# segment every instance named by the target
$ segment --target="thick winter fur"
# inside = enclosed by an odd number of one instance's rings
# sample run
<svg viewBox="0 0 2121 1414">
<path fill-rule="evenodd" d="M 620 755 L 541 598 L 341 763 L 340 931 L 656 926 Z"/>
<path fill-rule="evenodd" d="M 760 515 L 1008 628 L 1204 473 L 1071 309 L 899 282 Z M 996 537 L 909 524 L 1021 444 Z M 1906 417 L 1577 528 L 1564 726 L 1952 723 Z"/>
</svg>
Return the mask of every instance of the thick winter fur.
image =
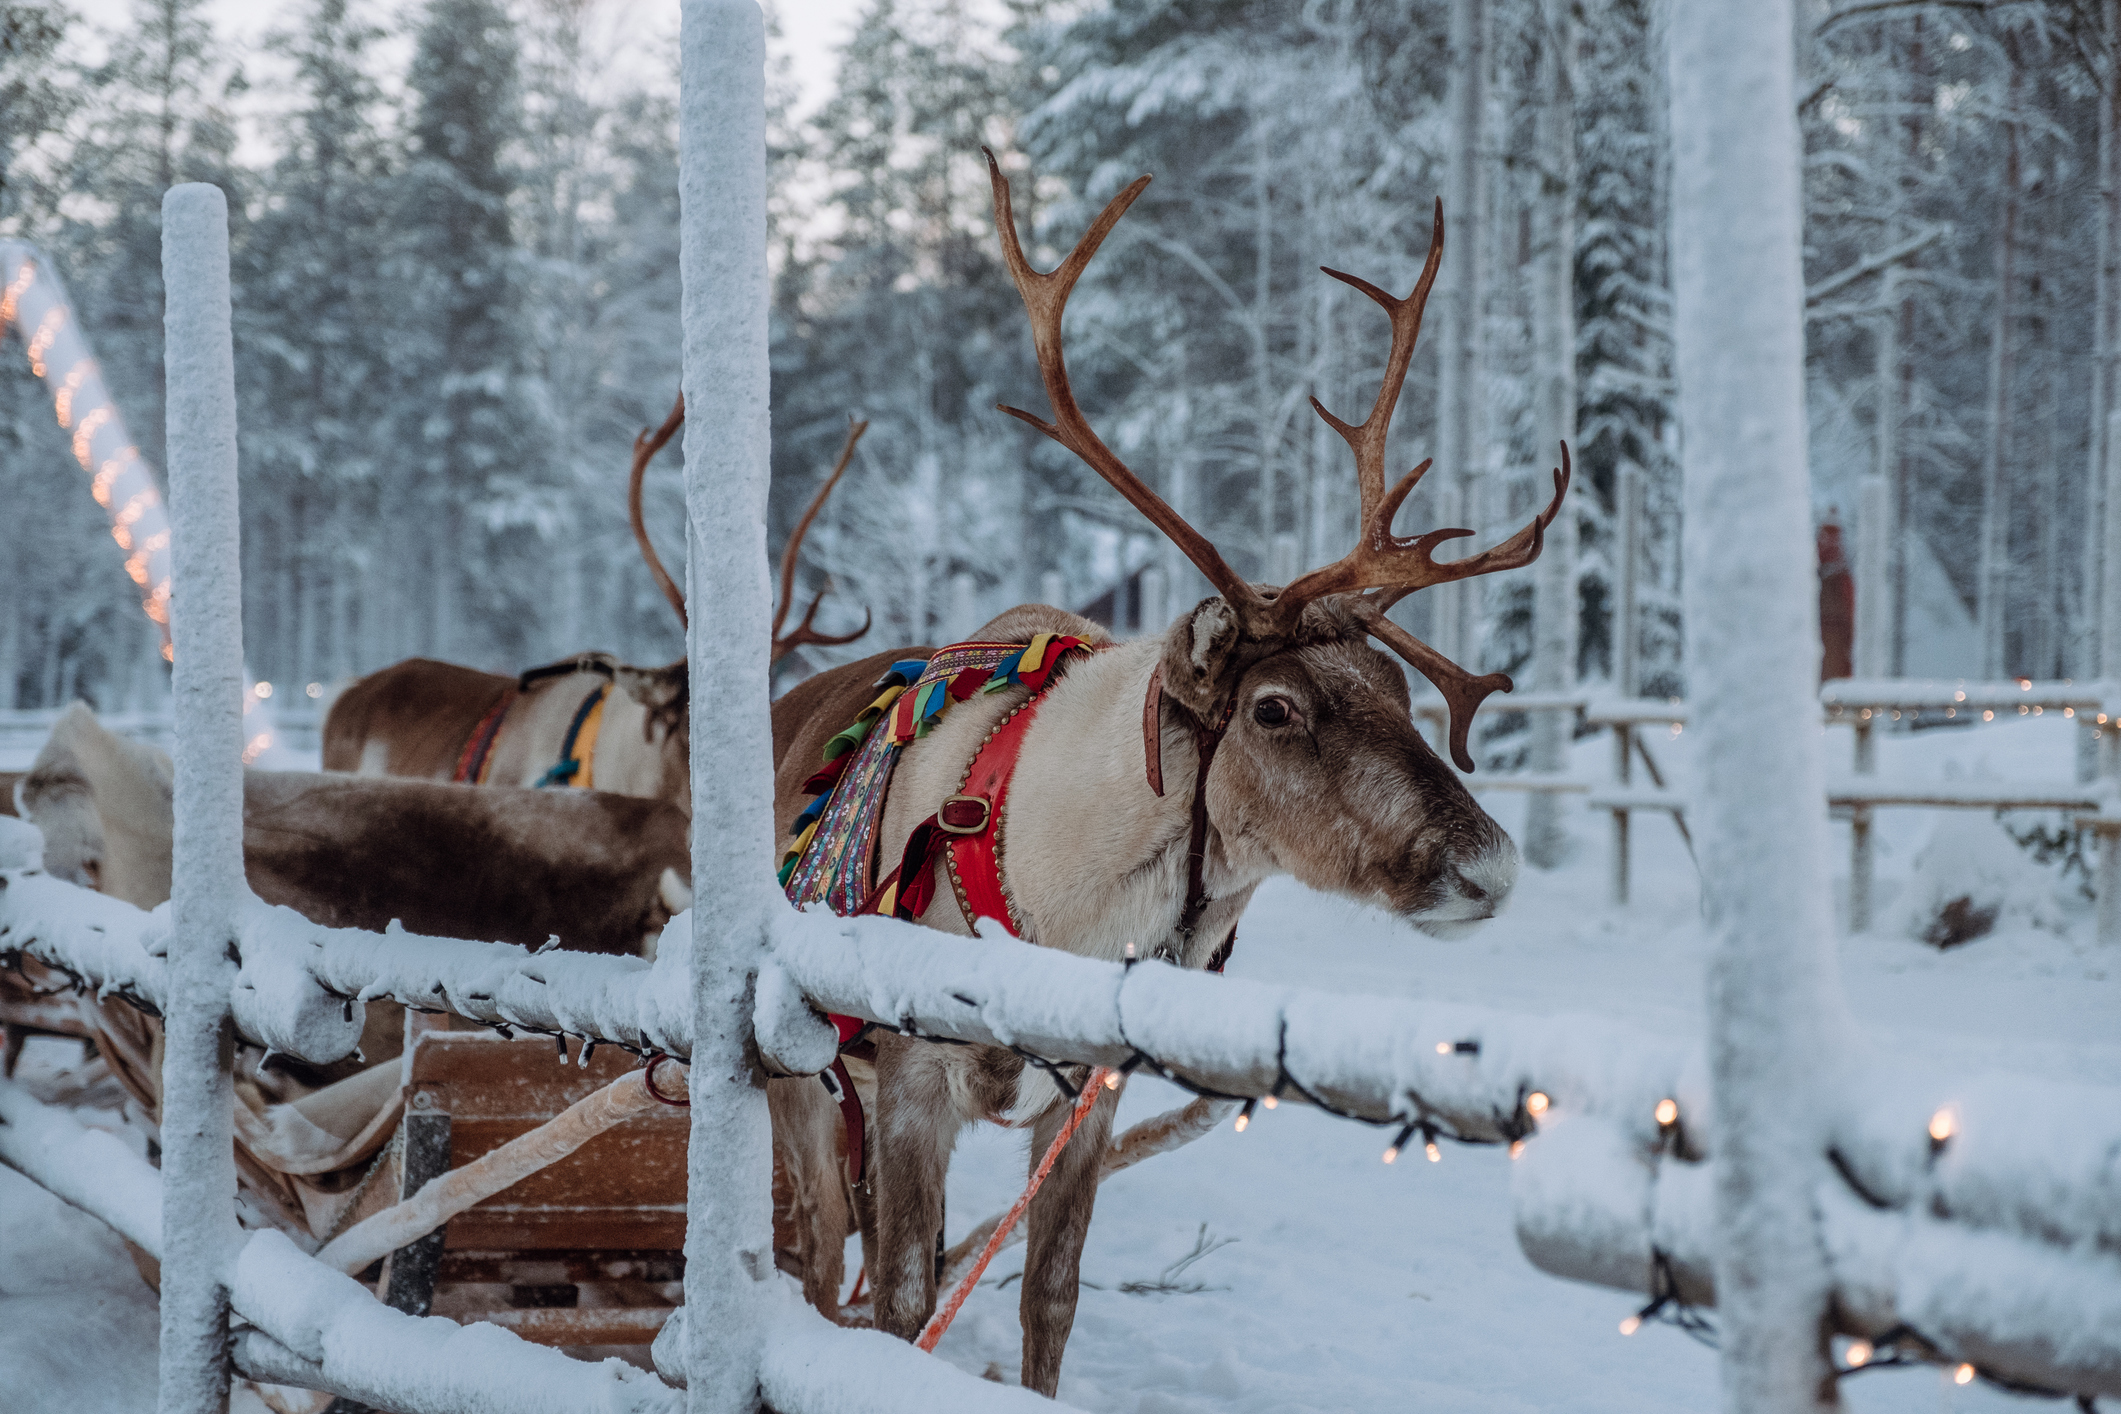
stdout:
<svg viewBox="0 0 2121 1414">
<path fill-rule="evenodd" d="M 373 781 L 326 774 L 251 772 L 245 774 L 245 859 L 250 888 L 268 903 L 288 905 L 317 923 L 381 931 L 395 918 L 414 933 L 542 946 L 555 935 L 571 949 L 618 954 L 643 953 L 673 913 L 690 904 L 687 820 L 671 804 L 594 792 L 478 788 L 413 781 Z M 172 817 L 170 760 L 159 751 L 108 732 L 79 704 L 63 716 L 21 787 L 22 812 L 45 834 L 47 872 L 150 909 L 170 897 Z"/>
<path fill-rule="evenodd" d="M 1388 907 L 1422 930 L 1449 935 L 1493 914 L 1515 883 L 1516 848 L 1412 726 L 1405 676 L 1395 661 L 1372 648 L 1343 603 L 1313 603 L 1288 642 L 1245 644 L 1221 599 L 1207 600 L 1161 636 L 1114 646 L 1100 627 L 1049 606 L 1022 606 L 981 629 L 974 638 L 1021 642 L 1037 631 L 1072 632 L 1106 648 L 1074 662 L 1040 701 L 1004 809 L 1004 884 L 1033 943 L 1115 961 L 1128 949 L 1201 968 L 1230 934 L 1256 885 L 1271 874 L 1290 873 L 1313 887 Z M 949 1155 L 962 1125 L 980 1118 L 1029 1127 L 1034 1162 L 1067 1114 L 1055 1086 L 1005 1051 L 932 1046 L 886 1034 L 878 1039 L 871 1137 L 876 1216 L 872 1270 L 878 1326 L 910 1340 L 937 1302 L 933 1261 Z M 1117 1095 L 1104 1096 L 1029 1208 L 1029 1250 L 1020 1308 L 1024 1331 L 1023 1384 L 1052 1395 L 1074 1313 L 1080 1256 Z M 881 833 L 883 868 L 896 859 L 913 827 L 955 791 L 985 732 L 1025 694 L 978 695 L 954 707 L 931 735 L 908 745 L 898 765 Z M 899 653 L 886 653 L 817 677 L 775 705 L 776 825 L 783 832 L 807 802 L 800 789 L 825 741 L 869 701 L 874 680 Z M 1207 909 L 1191 939 L 1180 938 L 1198 725 L 1234 692 L 1237 706 L 1208 778 Z M 1165 795 L 1157 798 L 1146 782 L 1140 714 L 1152 669 L 1161 661 L 1167 690 L 1161 744 Z M 969 933 L 945 875 L 923 923 L 950 933 Z M 1287 720 L 1270 727 L 1255 715 L 1270 698 Z M 837 1157 L 817 1150 L 804 1161 L 820 1168 Z"/>
<path fill-rule="evenodd" d="M 600 791 L 669 801 L 689 814 L 689 704 L 684 663 L 649 670 L 620 664 L 605 655 L 581 655 L 610 669 L 610 675 L 591 669 L 536 680 L 511 707 L 490 755 L 486 779 L 491 784 L 533 787 L 559 759 L 569 725 L 586 697 L 608 681 L 616 687 L 605 700 L 593 763 L 593 786 Z M 504 676 L 432 660 L 410 659 L 361 678 L 337 698 L 326 718 L 322 760 L 327 771 L 450 781 L 471 733 L 514 681 Z"/>
<path fill-rule="evenodd" d="M 76 701 L 63 712 L 15 793 L 20 809 L 45 834 L 45 868 L 54 876 L 149 909 L 170 896 L 174 774 L 167 754 L 107 731 L 85 704 Z"/>
</svg>

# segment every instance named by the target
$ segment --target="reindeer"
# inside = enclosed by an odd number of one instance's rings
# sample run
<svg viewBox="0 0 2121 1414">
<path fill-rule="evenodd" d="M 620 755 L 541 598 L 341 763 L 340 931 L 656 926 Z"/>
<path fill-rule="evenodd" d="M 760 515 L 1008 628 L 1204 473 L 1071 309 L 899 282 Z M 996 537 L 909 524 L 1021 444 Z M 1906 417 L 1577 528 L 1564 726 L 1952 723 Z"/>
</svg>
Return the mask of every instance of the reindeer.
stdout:
<svg viewBox="0 0 2121 1414">
<path fill-rule="evenodd" d="M 1468 771 L 1467 732 L 1478 703 L 1510 678 L 1468 673 L 1385 616 L 1392 603 L 1421 588 L 1531 564 L 1570 484 L 1566 445 L 1550 504 L 1510 540 L 1472 557 L 1439 563 L 1433 550 L 1465 529 L 1396 536 L 1392 520 L 1431 462 L 1386 486 L 1386 437 L 1444 246 L 1439 201 L 1426 263 L 1410 297 L 1400 300 L 1357 276 L 1326 270 L 1385 309 L 1393 336 L 1380 392 L 1360 426 L 1312 405 L 1354 453 L 1361 506 L 1357 545 L 1340 560 L 1280 587 L 1248 583 L 1095 434 L 1073 397 L 1063 355 L 1062 308 L 1097 249 L 1151 179 L 1145 175 L 1115 198 L 1056 270 L 1040 274 L 1027 263 L 1012 218 L 1009 183 L 988 154 L 997 228 L 1008 267 L 1027 310 L 1052 421 L 1004 408 L 1078 455 L 1183 551 L 1217 590 L 1158 635 L 1118 644 L 1091 622 L 1047 605 L 1018 606 L 980 629 L 975 639 L 1018 643 L 1039 632 L 1074 634 L 1096 646 L 1041 695 L 1000 814 L 1001 882 L 1023 937 L 1039 945 L 1116 962 L 1128 951 L 1197 969 L 1226 953 L 1253 889 L 1273 874 L 1386 908 L 1428 935 L 1456 937 L 1503 907 L 1519 870 L 1515 845 L 1415 729 L 1404 672 L 1368 642 L 1374 638 L 1421 672 L 1449 701 L 1451 755 Z M 938 1047 L 874 1028 L 874 1067 L 851 1065 L 858 1089 L 874 1092 L 869 1151 L 875 1324 L 911 1340 L 935 1311 L 945 1172 L 958 1130 L 980 1118 L 1029 1129 L 1035 1162 L 1070 1112 L 1050 1082 L 1005 1049 Z M 1080 1258 L 1118 1094 L 1103 1095 L 1031 1204 L 1021 1303 L 1023 1385 L 1052 1396 L 1076 1307 Z M 965 699 L 901 754 L 883 813 L 879 858 L 896 860 L 915 826 L 966 786 L 967 764 L 999 721 L 1027 701 L 1022 688 Z M 775 706 L 777 826 L 789 829 L 826 740 L 862 710 L 893 653 L 816 675 Z M 951 934 L 977 933 L 940 871 L 922 923 Z M 836 1154 L 800 1155 L 813 1187 Z M 811 1250 L 830 1261 L 831 1233 L 818 1232 Z M 794 1133 L 785 1099 L 776 1125 Z"/>
<path fill-rule="evenodd" d="M 653 669 L 625 665 L 607 653 L 590 652 L 512 677 L 423 658 L 409 659 L 361 678 L 334 701 L 323 731 L 323 766 L 330 771 L 528 786 L 572 785 L 670 801 L 690 815 L 689 696 L 686 660 Z M 860 638 L 871 625 L 841 636 L 821 633 L 812 624 L 830 582 L 820 588 L 795 629 L 782 633 L 792 600 L 799 551 L 811 523 L 845 472 L 868 423 L 853 421 L 833 471 L 812 499 L 784 548 L 779 567 L 781 603 L 773 624 L 772 659 L 776 663 L 800 646 L 839 646 Z M 635 439 L 629 490 L 629 515 L 635 536 L 659 587 L 685 625 L 685 598 L 662 564 L 646 531 L 641 490 L 647 466 L 684 422 L 682 394 L 663 425 Z"/>
</svg>

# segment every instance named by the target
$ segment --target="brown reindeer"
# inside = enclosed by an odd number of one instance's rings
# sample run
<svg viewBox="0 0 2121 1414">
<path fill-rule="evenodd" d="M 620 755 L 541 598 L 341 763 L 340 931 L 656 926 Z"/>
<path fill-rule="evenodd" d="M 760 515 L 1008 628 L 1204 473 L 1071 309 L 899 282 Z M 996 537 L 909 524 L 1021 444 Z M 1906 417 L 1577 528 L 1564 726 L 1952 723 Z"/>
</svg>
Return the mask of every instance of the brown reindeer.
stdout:
<svg viewBox="0 0 2121 1414">
<path fill-rule="evenodd" d="M 1029 942 L 1115 961 L 1128 950 L 1198 969 L 1223 952 L 1255 887 L 1271 874 L 1388 908 L 1424 933 L 1452 937 L 1496 913 L 1513 889 L 1516 847 L 1415 729 L 1403 670 L 1367 641 L 1375 637 L 1434 683 L 1451 705 L 1451 752 L 1467 770 L 1466 730 L 1482 696 L 1511 686 L 1506 675 L 1471 676 L 1384 616 L 1390 604 L 1421 587 L 1531 564 L 1569 484 L 1565 446 L 1552 503 L 1507 543 L 1464 559 L 1439 563 L 1432 550 L 1464 529 L 1400 538 L 1391 521 L 1429 462 L 1387 487 L 1386 436 L 1444 244 L 1440 202 L 1424 272 L 1404 301 L 1352 276 L 1326 271 L 1376 301 L 1389 315 L 1393 337 L 1381 391 L 1358 427 L 1312 404 L 1353 450 L 1362 505 L 1357 544 L 1343 559 L 1280 588 L 1248 583 L 1096 436 L 1072 396 L 1062 353 L 1062 307 L 1085 266 L 1149 179 L 1144 176 L 1113 201 L 1057 270 L 1041 275 L 1025 261 L 1011 216 L 1009 184 L 989 157 L 1002 250 L 1028 312 L 1053 421 L 1005 408 L 1075 452 L 1181 548 L 1218 591 L 1157 636 L 1117 644 L 1096 625 L 1047 605 L 1019 606 L 977 631 L 976 639 L 1019 643 L 1042 631 L 1077 635 L 1098 647 L 1042 693 L 1001 812 L 1001 884 Z M 958 1130 L 979 1118 L 1028 1128 L 1035 1162 L 1070 1111 L 1051 1082 L 1006 1050 L 934 1046 L 883 1031 L 855 1083 L 874 1092 L 869 1159 L 876 1226 L 870 1267 L 878 1326 L 911 1340 L 934 1312 L 945 1172 Z M 1080 1258 L 1117 1094 L 1103 1095 L 1031 1204 L 1021 1300 L 1023 1385 L 1053 1395 L 1076 1305 Z M 964 787 L 968 762 L 998 721 L 1027 700 L 1023 689 L 969 697 L 901 753 L 884 812 L 879 858 L 896 860 L 915 825 Z M 862 710 L 892 653 L 817 675 L 775 705 L 777 825 L 789 828 L 826 740 Z M 953 934 L 974 932 L 941 874 L 923 923 Z M 815 1152 L 803 1160 L 816 1173 L 834 1157 Z M 832 1234 L 819 1232 L 812 1249 L 825 1255 Z"/>
<path fill-rule="evenodd" d="M 289 906 L 321 925 L 382 931 L 395 919 L 413 933 L 541 945 L 554 936 L 571 950 L 650 957 L 664 924 L 690 902 L 687 821 L 670 803 L 603 793 L 484 790 L 422 781 L 353 779 L 332 774 L 248 771 L 244 775 L 244 848 L 248 886 L 266 902 Z M 50 875 L 151 909 L 170 897 L 173 771 L 167 753 L 108 731 L 85 705 L 76 702 L 62 715 L 20 786 L 22 812 L 44 834 L 44 868 Z"/>
<path fill-rule="evenodd" d="M 689 693 L 685 660 L 654 668 L 631 667 L 604 653 L 590 652 L 515 677 L 417 657 L 361 678 L 337 698 L 327 716 L 323 734 L 323 766 L 329 771 L 527 786 L 565 784 L 670 801 L 689 814 Z M 850 463 L 867 422 L 854 422 L 831 474 L 814 496 L 785 546 L 780 563 L 781 604 L 773 624 L 773 662 L 804 645 L 835 646 L 855 641 L 869 626 L 843 636 L 819 633 L 812 623 L 828 587 L 819 590 L 795 629 L 782 633 L 792 600 L 799 551 L 809 527 Z M 682 395 L 662 427 L 635 438 L 629 490 L 629 517 L 646 563 L 683 624 L 686 620 L 684 596 L 663 566 L 648 536 L 642 509 L 642 486 L 647 466 L 684 422 Z"/>
</svg>

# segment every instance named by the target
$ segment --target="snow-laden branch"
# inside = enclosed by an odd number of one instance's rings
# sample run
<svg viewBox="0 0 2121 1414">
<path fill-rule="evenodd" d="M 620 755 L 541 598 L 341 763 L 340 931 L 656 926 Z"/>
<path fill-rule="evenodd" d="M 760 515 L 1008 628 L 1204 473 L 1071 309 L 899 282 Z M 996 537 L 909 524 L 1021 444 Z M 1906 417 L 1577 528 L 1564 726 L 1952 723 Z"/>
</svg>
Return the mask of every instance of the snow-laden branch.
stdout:
<svg viewBox="0 0 2121 1414">
<path fill-rule="evenodd" d="M 1833 1174 L 1816 1186 L 1814 1204 L 1833 1287 L 1832 1316 L 1838 1330 L 1875 1342 L 1914 1346 L 1933 1359 L 1970 1362 L 1986 1374 L 2066 1393 L 2121 1395 L 2121 1260 L 2107 1244 L 1976 1226 L 1952 1201 L 1950 1146 L 1938 1161 L 1939 1182 L 1894 1204 Z M 1568 1117 L 1531 1144 L 1513 1170 L 1513 1206 L 1520 1245 L 1534 1264 L 1554 1275 L 1707 1306 L 1714 1304 L 1714 1165 L 1646 1154 L 1620 1129 L 1601 1119 Z"/>
</svg>

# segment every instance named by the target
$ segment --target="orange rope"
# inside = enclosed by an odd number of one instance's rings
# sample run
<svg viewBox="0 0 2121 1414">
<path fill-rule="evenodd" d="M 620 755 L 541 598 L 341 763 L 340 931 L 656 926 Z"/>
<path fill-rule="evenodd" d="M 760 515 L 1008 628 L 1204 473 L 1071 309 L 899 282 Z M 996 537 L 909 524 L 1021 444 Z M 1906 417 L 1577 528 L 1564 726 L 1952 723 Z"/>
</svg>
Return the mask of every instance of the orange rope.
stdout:
<svg viewBox="0 0 2121 1414">
<path fill-rule="evenodd" d="M 1068 1120 L 1052 1142 L 1026 1188 L 1001 1219 L 984 1249 L 941 1308 L 933 1315 L 916 1342 L 922 1351 L 932 1352 L 989 1265 L 1019 1221 L 1065 1147 L 1086 1118 L 1105 1087 L 1110 1068 L 1098 1067 L 1085 1083 Z"/>
</svg>

